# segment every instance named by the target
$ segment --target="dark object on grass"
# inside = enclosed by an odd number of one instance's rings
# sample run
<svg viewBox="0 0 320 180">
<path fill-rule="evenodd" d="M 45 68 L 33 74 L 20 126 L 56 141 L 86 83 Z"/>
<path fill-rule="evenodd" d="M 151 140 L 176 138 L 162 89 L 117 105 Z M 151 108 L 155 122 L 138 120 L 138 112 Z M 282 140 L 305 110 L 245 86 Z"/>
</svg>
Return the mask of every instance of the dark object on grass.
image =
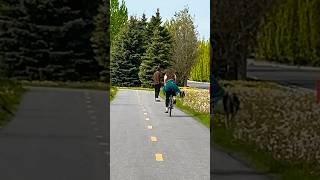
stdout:
<svg viewBox="0 0 320 180">
<path fill-rule="evenodd" d="M 185 97 L 185 92 L 183 91 L 180 92 L 180 96 L 181 98 Z"/>
<path fill-rule="evenodd" d="M 237 95 L 234 93 L 231 94 L 227 92 L 225 92 L 223 96 L 223 106 L 224 112 L 226 116 L 225 121 L 225 125 L 227 129 L 228 127 L 228 122 L 234 119 L 235 116 L 238 112 L 240 108 L 240 101 Z"/>
</svg>

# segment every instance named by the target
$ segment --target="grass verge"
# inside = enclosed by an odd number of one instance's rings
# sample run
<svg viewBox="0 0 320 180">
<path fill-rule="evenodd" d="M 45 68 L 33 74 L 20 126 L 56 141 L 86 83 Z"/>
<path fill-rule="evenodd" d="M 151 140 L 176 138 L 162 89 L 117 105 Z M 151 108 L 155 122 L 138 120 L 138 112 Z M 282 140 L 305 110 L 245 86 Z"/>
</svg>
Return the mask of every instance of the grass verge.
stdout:
<svg viewBox="0 0 320 180">
<path fill-rule="evenodd" d="M 0 128 L 4 127 L 10 120 L 17 109 L 18 105 L 25 90 L 22 88 L 21 84 L 7 79 L 0 79 Z"/>
<path fill-rule="evenodd" d="M 241 161 L 245 163 L 249 166 L 262 172 L 265 172 L 270 175 L 274 178 L 284 180 L 319 180 L 320 176 L 310 174 L 306 171 L 306 167 L 298 166 L 291 165 L 290 163 L 283 161 L 277 160 L 269 153 L 265 151 L 259 150 L 256 145 L 234 139 L 232 135 L 232 130 L 228 130 L 224 128 L 223 124 L 220 124 L 214 121 L 213 126 L 213 130 L 211 133 L 211 140 L 214 145 L 221 149 L 225 152 L 231 154 Z"/>
<path fill-rule="evenodd" d="M 113 86 L 110 88 L 110 101 L 112 101 L 115 97 L 118 90 L 118 88 Z"/>
<path fill-rule="evenodd" d="M 230 129 L 225 129 L 223 122 L 223 115 L 218 113 L 214 114 L 213 129 L 211 133 L 211 139 L 213 143 L 225 151 L 234 155 L 258 170 L 275 175 L 277 179 L 290 180 L 313 180 L 320 179 L 319 172 L 317 169 L 318 164 L 315 158 L 308 162 L 304 159 L 306 156 L 297 155 L 307 151 L 310 157 L 316 154 L 319 150 L 313 151 L 314 147 L 305 144 L 313 141 L 312 136 L 318 137 L 318 130 L 313 131 L 313 127 L 318 127 L 317 115 L 312 115 L 317 112 L 317 106 L 313 105 L 312 94 L 297 89 L 293 89 L 278 85 L 274 83 L 258 82 L 239 82 L 225 81 L 223 84 L 225 88 L 232 92 L 236 92 L 239 96 L 242 103 L 240 112 L 234 120 Z M 301 99 L 301 103 L 294 100 Z M 307 133 L 306 137 L 302 132 Z"/>
</svg>

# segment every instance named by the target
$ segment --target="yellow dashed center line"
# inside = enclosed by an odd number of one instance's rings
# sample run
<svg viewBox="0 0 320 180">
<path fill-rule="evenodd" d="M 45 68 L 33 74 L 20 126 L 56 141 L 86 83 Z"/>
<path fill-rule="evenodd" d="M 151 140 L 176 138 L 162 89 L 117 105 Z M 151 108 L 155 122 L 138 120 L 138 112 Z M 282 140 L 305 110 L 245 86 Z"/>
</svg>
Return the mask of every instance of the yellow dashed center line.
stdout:
<svg viewBox="0 0 320 180">
<path fill-rule="evenodd" d="M 148 121 L 151 119 L 147 118 L 144 120 Z"/>
<path fill-rule="evenodd" d="M 153 136 L 151 136 L 151 141 L 153 142 L 157 142 L 157 138 Z"/>
<path fill-rule="evenodd" d="M 155 157 L 156 161 L 164 161 L 163 158 L 162 154 L 158 153 L 154 155 L 156 156 Z"/>
<path fill-rule="evenodd" d="M 152 129 L 154 128 L 150 125 L 148 125 L 147 127 L 148 129 Z"/>
</svg>

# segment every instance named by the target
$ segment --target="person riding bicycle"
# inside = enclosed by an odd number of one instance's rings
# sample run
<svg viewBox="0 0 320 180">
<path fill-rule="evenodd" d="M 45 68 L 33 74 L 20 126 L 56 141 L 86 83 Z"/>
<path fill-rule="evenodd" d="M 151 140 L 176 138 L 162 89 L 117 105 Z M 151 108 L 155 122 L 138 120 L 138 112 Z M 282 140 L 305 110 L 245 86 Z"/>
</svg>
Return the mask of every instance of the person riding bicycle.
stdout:
<svg viewBox="0 0 320 180">
<path fill-rule="evenodd" d="M 165 104 L 166 108 L 165 109 L 165 113 L 168 113 L 169 99 L 172 94 L 173 98 L 173 103 L 175 103 L 175 97 L 179 92 L 180 94 L 180 90 L 179 88 L 176 84 L 176 74 L 175 74 L 173 69 L 170 69 L 166 70 L 164 78 L 164 88 L 163 86 L 164 93 L 166 96 Z"/>
</svg>

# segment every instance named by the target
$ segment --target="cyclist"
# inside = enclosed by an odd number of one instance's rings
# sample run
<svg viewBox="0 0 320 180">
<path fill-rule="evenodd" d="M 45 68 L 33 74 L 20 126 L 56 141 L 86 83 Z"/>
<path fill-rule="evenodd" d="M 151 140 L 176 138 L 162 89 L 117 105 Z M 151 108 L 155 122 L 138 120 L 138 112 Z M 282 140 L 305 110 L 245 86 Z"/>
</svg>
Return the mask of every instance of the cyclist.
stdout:
<svg viewBox="0 0 320 180">
<path fill-rule="evenodd" d="M 164 80 L 164 86 L 163 88 L 165 96 L 166 94 L 165 106 L 166 104 L 165 113 L 168 113 L 169 99 L 172 94 L 173 98 L 173 103 L 175 103 L 175 97 L 179 92 L 180 94 L 180 90 L 179 88 L 176 84 L 176 75 L 173 69 L 167 69 L 165 73 Z"/>
</svg>

